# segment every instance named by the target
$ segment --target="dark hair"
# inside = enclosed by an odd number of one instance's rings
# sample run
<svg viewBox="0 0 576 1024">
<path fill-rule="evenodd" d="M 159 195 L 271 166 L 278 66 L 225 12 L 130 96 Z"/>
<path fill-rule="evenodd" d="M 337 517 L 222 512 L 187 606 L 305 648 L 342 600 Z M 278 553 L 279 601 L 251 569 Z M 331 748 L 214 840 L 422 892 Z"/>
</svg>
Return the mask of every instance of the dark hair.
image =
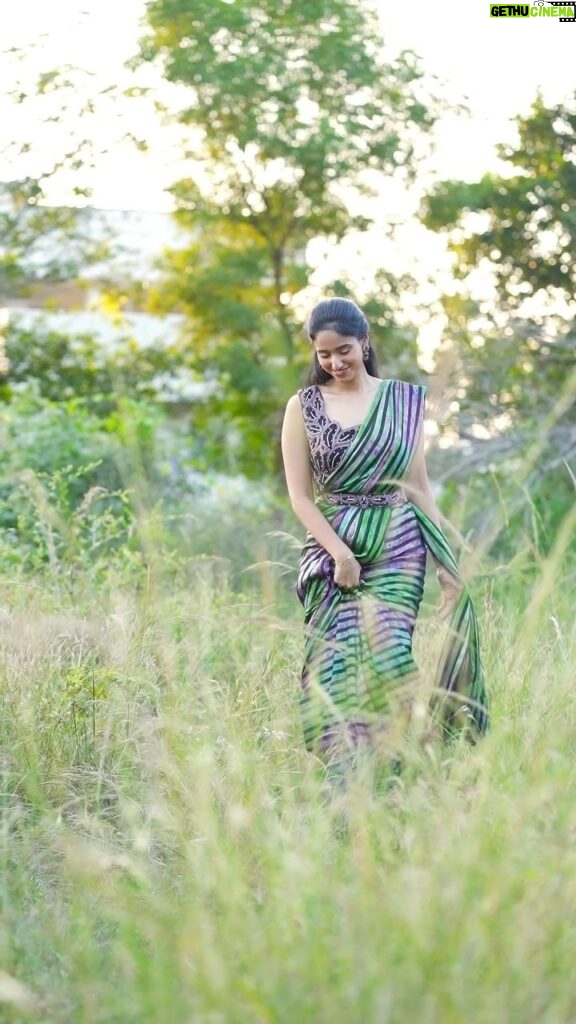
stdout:
<svg viewBox="0 0 576 1024">
<path fill-rule="evenodd" d="M 331 330 L 344 337 L 353 336 L 361 342 L 369 338 L 369 323 L 361 310 L 352 300 L 337 297 L 332 299 L 324 300 L 317 304 L 312 311 L 307 324 L 307 331 L 309 339 L 312 343 L 322 330 Z M 305 386 L 324 384 L 333 378 L 320 365 L 315 351 L 313 359 L 307 373 L 305 381 Z M 376 356 L 371 344 L 368 339 L 369 351 L 365 363 L 367 372 L 373 376 L 378 376 L 378 366 Z"/>
</svg>

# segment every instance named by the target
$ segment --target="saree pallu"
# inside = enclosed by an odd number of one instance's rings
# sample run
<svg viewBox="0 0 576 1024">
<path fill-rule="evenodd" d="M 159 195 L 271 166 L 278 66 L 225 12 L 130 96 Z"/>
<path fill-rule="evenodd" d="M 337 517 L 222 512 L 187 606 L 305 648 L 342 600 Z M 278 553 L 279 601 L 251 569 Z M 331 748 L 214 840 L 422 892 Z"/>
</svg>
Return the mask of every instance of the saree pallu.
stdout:
<svg viewBox="0 0 576 1024">
<path fill-rule="evenodd" d="M 297 591 L 304 608 L 306 635 L 300 706 L 306 746 L 324 757 L 345 733 L 347 741 L 355 746 L 385 722 L 395 695 L 417 677 L 418 669 L 412 654 L 413 633 L 423 593 L 427 555 L 460 579 L 458 566 L 444 534 L 417 505 L 405 499 L 400 486 L 416 448 L 422 426 L 426 388 L 394 380 L 382 381 L 364 422 L 356 427 L 343 428 L 327 415 L 321 391 L 316 385 L 299 392 L 309 442 L 318 506 L 337 533 L 351 549 L 361 566 L 360 585 L 351 591 L 342 590 L 334 581 L 334 559 L 308 534 L 300 562 Z M 432 711 L 446 735 L 464 727 L 473 738 L 488 729 L 488 706 L 480 657 L 477 621 L 469 594 L 464 587 L 453 611 L 434 683 Z"/>
</svg>

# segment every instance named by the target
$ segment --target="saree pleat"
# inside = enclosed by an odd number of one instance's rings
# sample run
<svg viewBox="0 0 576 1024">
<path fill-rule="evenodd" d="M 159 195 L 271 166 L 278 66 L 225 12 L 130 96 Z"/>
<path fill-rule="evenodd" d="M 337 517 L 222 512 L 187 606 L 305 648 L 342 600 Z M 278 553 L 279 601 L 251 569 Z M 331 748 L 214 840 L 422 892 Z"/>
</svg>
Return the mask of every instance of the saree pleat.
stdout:
<svg viewBox="0 0 576 1024">
<path fill-rule="evenodd" d="M 319 506 L 337 534 L 346 542 L 362 566 L 359 588 L 346 592 L 334 583 L 334 559 L 309 535 L 304 542 L 296 591 L 304 607 L 306 634 L 300 709 L 307 748 L 324 754 L 343 731 L 353 744 L 360 741 L 383 722 L 399 689 L 417 677 L 418 670 L 412 654 L 413 633 L 423 593 L 427 554 L 460 579 L 459 569 L 445 535 L 416 504 L 369 505 L 371 495 L 396 495 L 414 453 L 422 426 L 426 388 L 399 381 L 382 381 L 365 421 L 357 427 L 344 429 L 327 416 L 319 387 L 310 387 L 300 392 Z M 479 649 L 478 626 L 469 592 L 464 588 L 451 617 L 434 684 L 432 711 L 447 734 L 464 728 L 472 735 L 481 735 L 488 729 L 488 709 Z M 357 495 L 364 505 L 338 505 L 337 495 Z"/>
</svg>

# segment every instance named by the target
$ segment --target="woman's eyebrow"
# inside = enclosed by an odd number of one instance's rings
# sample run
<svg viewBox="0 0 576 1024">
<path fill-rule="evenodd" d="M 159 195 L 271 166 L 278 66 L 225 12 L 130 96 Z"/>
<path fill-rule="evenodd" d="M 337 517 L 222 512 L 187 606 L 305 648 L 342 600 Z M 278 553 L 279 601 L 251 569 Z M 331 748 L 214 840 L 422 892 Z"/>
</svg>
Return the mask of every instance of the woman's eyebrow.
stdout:
<svg viewBox="0 0 576 1024">
<path fill-rule="evenodd" d="M 322 354 L 338 350 L 342 348 L 346 348 L 350 346 L 350 342 L 346 342 L 337 346 L 333 349 L 332 350 L 322 349 L 317 349 L 318 354 L 322 353 Z"/>
</svg>

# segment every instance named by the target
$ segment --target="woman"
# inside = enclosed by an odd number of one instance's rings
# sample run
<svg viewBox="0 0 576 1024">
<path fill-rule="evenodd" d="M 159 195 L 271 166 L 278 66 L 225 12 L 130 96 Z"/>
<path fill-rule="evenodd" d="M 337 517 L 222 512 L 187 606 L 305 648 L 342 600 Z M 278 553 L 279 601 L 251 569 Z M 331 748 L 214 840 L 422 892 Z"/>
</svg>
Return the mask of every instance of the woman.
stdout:
<svg viewBox="0 0 576 1024">
<path fill-rule="evenodd" d="M 463 724 L 472 736 L 486 731 L 488 719 L 474 612 L 440 523 L 426 471 L 423 442 L 424 387 L 379 377 L 366 318 L 354 301 L 338 298 L 320 302 L 311 313 L 307 331 L 315 352 L 307 386 L 289 399 L 283 424 L 282 447 L 288 489 L 293 509 L 308 532 L 301 559 L 297 593 L 304 606 L 307 632 L 301 703 L 306 746 L 330 762 L 367 741 L 371 746 L 385 730 L 395 704 L 410 701 L 417 670 L 412 654 L 412 636 L 423 592 L 427 552 L 435 559 L 443 598 L 441 613 L 451 617 L 449 634 L 440 663 L 435 709 L 448 733 Z"/>
</svg>

